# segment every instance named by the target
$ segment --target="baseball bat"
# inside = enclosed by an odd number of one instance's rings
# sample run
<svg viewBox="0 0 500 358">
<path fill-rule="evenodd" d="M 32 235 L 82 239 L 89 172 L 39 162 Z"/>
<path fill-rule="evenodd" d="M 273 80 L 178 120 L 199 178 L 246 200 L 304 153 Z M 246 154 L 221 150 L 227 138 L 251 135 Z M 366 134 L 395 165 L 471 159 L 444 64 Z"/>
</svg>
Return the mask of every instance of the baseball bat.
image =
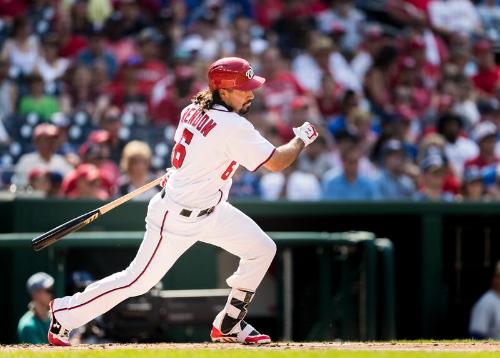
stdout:
<svg viewBox="0 0 500 358">
<path fill-rule="evenodd" d="M 162 176 L 133 191 L 113 201 L 69 221 L 37 237 L 32 240 L 32 247 L 35 251 L 39 251 L 47 246 L 51 245 L 70 233 L 78 230 L 87 225 L 108 212 L 135 197 L 145 192 L 158 185 L 162 181 Z"/>
</svg>

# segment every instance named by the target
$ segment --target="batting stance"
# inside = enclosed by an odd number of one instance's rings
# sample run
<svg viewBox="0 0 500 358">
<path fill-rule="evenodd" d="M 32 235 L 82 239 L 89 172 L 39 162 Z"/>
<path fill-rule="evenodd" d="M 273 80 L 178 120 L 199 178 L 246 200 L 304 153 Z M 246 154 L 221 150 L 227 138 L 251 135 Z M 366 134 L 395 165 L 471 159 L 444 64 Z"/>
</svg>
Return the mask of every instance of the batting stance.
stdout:
<svg viewBox="0 0 500 358">
<path fill-rule="evenodd" d="M 276 245 L 259 227 L 253 220 L 227 202 L 228 195 L 232 182 L 231 178 L 240 165 L 254 172 L 262 166 L 272 171 L 281 171 L 295 161 L 302 149 L 316 139 L 318 134 L 315 128 L 307 122 L 293 130 L 296 137 L 286 144 L 276 148 L 267 140 L 242 116 L 248 112 L 254 98 L 253 91 L 264 85 L 265 79 L 255 75 L 252 68 L 246 60 L 234 57 L 218 59 L 208 69 L 209 88 L 197 94 L 192 101 L 181 113 L 179 124 L 175 134 L 171 160 L 173 169 L 168 171 L 165 177 L 163 190 L 152 198 L 148 206 L 145 235 L 135 258 L 126 269 L 91 284 L 83 291 L 70 296 L 54 299 L 51 303 L 51 323 L 47 338 L 50 344 L 64 346 L 69 345 L 68 335 L 69 331 L 83 325 L 106 312 L 127 298 L 144 294 L 164 276 L 180 256 L 197 241 L 208 243 L 222 248 L 240 258 L 239 267 L 227 280 L 227 284 L 232 288 L 225 307 L 215 318 L 211 332 L 211 340 L 217 342 L 239 342 L 249 344 L 263 344 L 272 341 L 268 335 L 262 334 L 244 320 L 249 305 L 276 252 Z"/>
</svg>

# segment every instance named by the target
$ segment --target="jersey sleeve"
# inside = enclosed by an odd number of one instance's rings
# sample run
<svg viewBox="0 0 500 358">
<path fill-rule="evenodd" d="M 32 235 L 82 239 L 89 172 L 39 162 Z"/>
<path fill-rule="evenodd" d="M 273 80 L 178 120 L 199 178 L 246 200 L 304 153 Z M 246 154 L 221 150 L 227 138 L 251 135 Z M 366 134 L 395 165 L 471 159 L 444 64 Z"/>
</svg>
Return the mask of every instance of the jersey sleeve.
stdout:
<svg viewBox="0 0 500 358">
<path fill-rule="evenodd" d="M 257 131 L 251 123 L 246 121 L 238 123 L 240 125 L 227 134 L 227 152 L 231 159 L 236 161 L 250 171 L 255 171 L 258 169 L 269 160 L 275 151 L 275 147 Z"/>
</svg>

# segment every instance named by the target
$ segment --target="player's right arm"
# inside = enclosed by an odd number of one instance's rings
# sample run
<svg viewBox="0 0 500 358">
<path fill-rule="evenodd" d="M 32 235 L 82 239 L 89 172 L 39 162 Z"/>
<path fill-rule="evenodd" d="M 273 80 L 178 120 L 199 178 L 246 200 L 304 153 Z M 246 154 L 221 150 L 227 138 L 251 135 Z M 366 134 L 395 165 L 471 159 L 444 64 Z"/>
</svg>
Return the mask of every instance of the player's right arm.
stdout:
<svg viewBox="0 0 500 358">
<path fill-rule="evenodd" d="M 306 122 L 300 127 L 293 129 L 296 136 L 289 142 L 277 148 L 276 149 L 271 157 L 264 165 L 265 168 L 271 171 L 276 172 L 283 170 L 292 164 L 297 158 L 302 150 L 311 143 L 318 137 L 318 132 L 310 123 Z"/>
</svg>

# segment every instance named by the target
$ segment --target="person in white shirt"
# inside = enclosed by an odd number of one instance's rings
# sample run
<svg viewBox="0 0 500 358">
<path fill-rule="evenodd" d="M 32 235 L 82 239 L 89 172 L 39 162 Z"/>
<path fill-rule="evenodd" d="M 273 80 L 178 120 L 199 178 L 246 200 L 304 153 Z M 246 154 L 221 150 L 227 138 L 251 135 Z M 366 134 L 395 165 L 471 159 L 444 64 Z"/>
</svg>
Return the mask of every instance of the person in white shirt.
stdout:
<svg viewBox="0 0 500 358">
<path fill-rule="evenodd" d="M 28 174 L 35 168 L 44 170 L 48 172 L 58 173 L 65 177 L 73 168 L 65 159 L 62 155 L 56 154 L 58 143 L 58 128 L 51 124 L 43 123 L 34 128 L 33 135 L 33 141 L 36 151 L 22 155 L 15 167 L 15 177 L 12 181 L 19 187 L 25 187 L 28 182 Z"/>
<path fill-rule="evenodd" d="M 429 3 L 428 8 L 429 16 L 432 26 L 438 31 L 444 34 L 459 33 L 469 35 L 475 32 L 481 32 L 482 28 L 478 12 L 473 3 L 469 0 L 434 0 Z"/>
<path fill-rule="evenodd" d="M 491 289 L 484 293 L 472 308 L 469 328 L 469 332 L 472 338 L 479 339 L 491 339 L 500 340 L 500 261 L 498 261 L 495 267 L 495 271 L 493 276 Z"/>
<path fill-rule="evenodd" d="M 231 288 L 227 303 L 214 320 L 210 334 L 211 340 L 215 342 L 238 342 L 248 344 L 262 344 L 272 342 L 268 335 L 260 333 L 244 320 L 248 307 L 276 252 L 276 245 L 253 220 L 227 202 L 228 193 L 232 184 L 232 177 L 240 165 L 254 172 L 262 166 L 272 171 L 280 171 L 290 166 L 297 158 L 301 151 L 318 137 L 317 131 L 308 121 L 293 130 L 295 137 L 286 144 L 276 147 L 260 134 L 250 122 L 243 117 L 250 109 L 254 96 L 253 91 L 261 87 L 266 79 L 256 75 L 247 60 L 230 56 L 216 61 L 209 66 L 208 75 L 209 87 L 195 95 L 193 102 L 182 110 L 175 135 L 171 158 L 173 168 L 169 169 L 163 181 L 163 190 L 152 198 L 149 204 L 144 238 L 136 256 L 127 269 L 95 282 L 83 291 L 70 296 L 58 298 L 51 302 L 51 324 L 48 336 L 49 343 L 61 346 L 70 345 L 68 335 L 70 330 L 81 326 L 109 310 L 127 298 L 145 293 L 165 275 L 181 255 L 199 240 L 222 248 L 240 257 L 239 267 L 226 281 Z M 193 267 L 193 273 L 198 270 L 204 267 Z"/>
<path fill-rule="evenodd" d="M 446 141 L 444 151 L 455 174 L 461 179 L 465 162 L 474 158 L 478 155 L 479 151 L 477 144 L 472 140 L 461 135 L 461 133 L 463 126 L 463 120 L 460 115 L 451 113 L 446 113 L 440 117 L 437 123 L 437 130 L 439 134 L 443 135 Z"/>
</svg>

